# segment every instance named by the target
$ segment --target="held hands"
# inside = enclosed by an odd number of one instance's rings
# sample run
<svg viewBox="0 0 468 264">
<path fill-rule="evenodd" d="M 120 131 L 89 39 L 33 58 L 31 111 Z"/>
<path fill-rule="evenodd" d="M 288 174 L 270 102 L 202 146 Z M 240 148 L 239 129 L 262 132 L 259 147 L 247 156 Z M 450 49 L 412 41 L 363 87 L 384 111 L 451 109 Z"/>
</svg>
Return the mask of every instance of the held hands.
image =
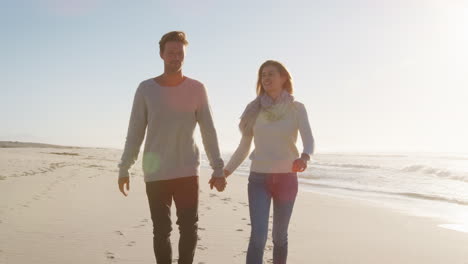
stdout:
<svg viewBox="0 0 468 264">
<path fill-rule="evenodd" d="M 209 182 L 210 185 L 210 189 L 213 189 L 213 185 L 215 187 L 218 192 L 223 192 L 227 184 L 226 178 L 232 173 L 225 169 L 223 170 L 224 174 L 224 177 L 212 177 Z"/>
<path fill-rule="evenodd" d="M 211 189 L 213 189 L 213 185 L 215 187 L 218 192 L 223 192 L 227 184 L 226 178 L 224 177 L 213 177 L 209 180 L 210 188 Z"/>
</svg>

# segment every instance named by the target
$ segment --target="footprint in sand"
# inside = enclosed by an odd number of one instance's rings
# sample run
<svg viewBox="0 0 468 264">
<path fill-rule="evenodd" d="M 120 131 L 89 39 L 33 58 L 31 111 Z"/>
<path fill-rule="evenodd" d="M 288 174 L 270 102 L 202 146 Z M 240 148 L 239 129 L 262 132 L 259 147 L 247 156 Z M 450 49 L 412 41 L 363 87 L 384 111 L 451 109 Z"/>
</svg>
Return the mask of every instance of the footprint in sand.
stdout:
<svg viewBox="0 0 468 264">
<path fill-rule="evenodd" d="M 198 227 L 198 231 L 199 230 L 203 231 L 206 230 L 206 228 Z"/>
<path fill-rule="evenodd" d="M 143 224 L 136 225 L 138 226 L 133 226 L 133 228 L 140 228 L 146 226 L 146 223 L 148 223 L 148 219 L 144 219 L 139 222 Z"/>
<path fill-rule="evenodd" d="M 115 257 L 114 253 L 107 251 L 105 253 L 107 259 L 110 260 L 114 260 L 115 258 Z"/>
<path fill-rule="evenodd" d="M 241 232 L 245 230 L 242 229 L 236 229 L 236 231 Z"/>
<path fill-rule="evenodd" d="M 124 234 L 120 231 L 115 231 L 114 233 L 118 234 L 116 235 L 124 236 Z"/>
<path fill-rule="evenodd" d="M 242 251 L 242 252 L 235 255 L 234 256 L 235 258 L 246 255 L 247 253 L 247 251 L 246 250 Z"/>
<path fill-rule="evenodd" d="M 134 241 L 130 241 L 127 245 L 127 246 L 131 247 L 135 245 L 136 242 Z"/>
<path fill-rule="evenodd" d="M 198 245 L 197 248 L 197 249 L 201 250 L 205 250 L 208 249 L 208 248 L 202 245 Z"/>
</svg>

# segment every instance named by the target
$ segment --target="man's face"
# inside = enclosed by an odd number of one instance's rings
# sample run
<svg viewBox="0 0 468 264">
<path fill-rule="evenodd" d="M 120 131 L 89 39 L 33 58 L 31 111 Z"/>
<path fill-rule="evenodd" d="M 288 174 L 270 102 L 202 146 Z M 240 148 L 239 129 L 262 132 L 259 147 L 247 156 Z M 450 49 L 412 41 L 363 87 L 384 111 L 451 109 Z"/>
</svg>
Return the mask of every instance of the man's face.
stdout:
<svg viewBox="0 0 468 264">
<path fill-rule="evenodd" d="M 165 66 L 165 70 L 168 72 L 176 72 L 181 70 L 182 68 L 183 63 L 185 55 L 185 47 L 183 43 L 178 41 L 170 41 L 165 44 L 164 51 L 160 53 L 160 55 L 164 62 Z"/>
</svg>

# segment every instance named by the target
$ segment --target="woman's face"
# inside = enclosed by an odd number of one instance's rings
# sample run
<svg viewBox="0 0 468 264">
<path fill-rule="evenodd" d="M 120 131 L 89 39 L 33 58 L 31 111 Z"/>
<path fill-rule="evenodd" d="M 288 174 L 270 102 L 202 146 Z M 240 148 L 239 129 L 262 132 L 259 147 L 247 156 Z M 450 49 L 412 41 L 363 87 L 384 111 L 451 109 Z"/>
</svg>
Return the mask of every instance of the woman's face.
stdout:
<svg viewBox="0 0 468 264">
<path fill-rule="evenodd" d="M 272 95 L 277 95 L 282 91 L 284 83 L 285 83 L 286 79 L 286 77 L 281 76 L 280 73 L 276 67 L 272 65 L 268 65 L 263 68 L 261 74 L 261 81 L 263 88 L 267 94 Z"/>
</svg>

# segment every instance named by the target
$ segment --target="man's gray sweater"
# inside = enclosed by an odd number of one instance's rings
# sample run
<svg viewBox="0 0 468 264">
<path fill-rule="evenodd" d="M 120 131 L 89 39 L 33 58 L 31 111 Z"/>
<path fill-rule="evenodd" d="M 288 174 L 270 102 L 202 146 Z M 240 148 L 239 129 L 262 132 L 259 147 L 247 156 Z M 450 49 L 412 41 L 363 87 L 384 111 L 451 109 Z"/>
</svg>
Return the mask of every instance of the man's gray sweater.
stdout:
<svg viewBox="0 0 468 264">
<path fill-rule="evenodd" d="M 134 99 L 124 151 L 119 165 L 120 171 L 120 177 L 124 176 L 137 159 L 140 148 L 146 133 L 146 138 L 143 156 L 143 167 L 145 182 L 173 179 L 190 176 L 199 175 L 200 156 L 198 148 L 194 141 L 193 135 L 197 123 L 199 124 L 204 146 L 206 152 L 215 177 L 223 177 L 223 161 L 220 156 L 216 131 L 214 125 L 206 91 L 204 85 L 200 82 L 186 77 L 182 83 L 176 86 L 167 87 L 159 85 L 153 78 L 142 82 L 137 89 Z"/>
</svg>

